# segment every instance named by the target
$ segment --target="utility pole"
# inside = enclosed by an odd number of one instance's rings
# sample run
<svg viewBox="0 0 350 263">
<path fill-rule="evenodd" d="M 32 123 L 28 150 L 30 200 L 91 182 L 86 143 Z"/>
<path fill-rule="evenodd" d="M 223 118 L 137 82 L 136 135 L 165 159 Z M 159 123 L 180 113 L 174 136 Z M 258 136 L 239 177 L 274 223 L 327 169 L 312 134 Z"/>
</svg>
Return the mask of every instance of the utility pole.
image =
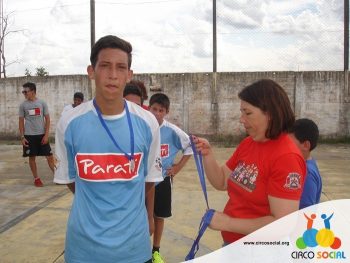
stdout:
<svg viewBox="0 0 350 263">
<path fill-rule="evenodd" d="M 0 24 L 0 38 L 2 39 L 1 44 L 0 51 L 0 78 L 2 78 L 3 70 L 3 64 L 2 66 L 3 60 L 4 44 L 5 37 L 4 36 L 4 27 L 3 22 L 4 24 L 3 7 L 3 0 L 0 0 Z"/>
<path fill-rule="evenodd" d="M 219 118 L 218 113 L 217 90 L 217 37 L 216 16 L 216 0 L 213 0 L 213 16 L 212 20 L 213 24 L 213 73 L 213 79 L 212 84 L 211 95 L 212 99 L 211 104 L 212 115 L 211 119 L 213 131 L 214 132 L 216 136 L 218 132 L 218 122 Z"/>
<path fill-rule="evenodd" d="M 349 0 L 344 0 L 344 71 L 348 71 L 349 69 Z"/>
<path fill-rule="evenodd" d="M 217 71 L 217 43 L 216 20 L 216 0 L 213 0 L 213 73 L 216 73 Z"/>
<path fill-rule="evenodd" d="M 95 42 L 95 2 L 94 0 L 90 0 L 90 24 L 91 40 L 91 49 L 94 44 Z"/>
</svg>

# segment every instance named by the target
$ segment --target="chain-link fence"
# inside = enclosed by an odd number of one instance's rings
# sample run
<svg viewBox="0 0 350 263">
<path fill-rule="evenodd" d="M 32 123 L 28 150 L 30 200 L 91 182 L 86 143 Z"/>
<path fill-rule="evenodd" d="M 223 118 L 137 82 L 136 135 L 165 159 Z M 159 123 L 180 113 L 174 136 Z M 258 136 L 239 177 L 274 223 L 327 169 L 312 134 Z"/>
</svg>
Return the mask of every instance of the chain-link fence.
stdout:
<svg viewBox="0 0 350 263">
<path fill-rule="evenodd" d="M 217 72 L 248 71 L 295 71 L 344 70 L 344 2 L 340 0 L 301 1 L 289 0 L 216 0 L 217 56 Z M 213 68 L 213 1 L 197 0 L 95 0 L 96 21 L 96 39 L 107 34 L 115 34 L 131 42 L 134 48 L 134 57 L 133 68 L 136 73 L 212 72 Z M 20 62 L 14 67 L 13 74 L 18 76 L 18 70 L 24 72 L 24 67 L 43 66 L 52 74 L 80 74 L 85 72 L 90 50 L 90 3 L 77 0 L 44 1 L 44 6 L 37 6 L 32 0 L 28 7 L 18 6 L 14 13 L 17 23 L 16 27 L 29 29 L 26 34 L 10 39 L 7 45 L 16 45 L 16 47 L 7 46 L 9 56 L 17 57 Z M 42 19 L 40 24 L 31 24 L 38 18 Z M 44 22 L 46 16 L 51 17 Z"/>
</svg>

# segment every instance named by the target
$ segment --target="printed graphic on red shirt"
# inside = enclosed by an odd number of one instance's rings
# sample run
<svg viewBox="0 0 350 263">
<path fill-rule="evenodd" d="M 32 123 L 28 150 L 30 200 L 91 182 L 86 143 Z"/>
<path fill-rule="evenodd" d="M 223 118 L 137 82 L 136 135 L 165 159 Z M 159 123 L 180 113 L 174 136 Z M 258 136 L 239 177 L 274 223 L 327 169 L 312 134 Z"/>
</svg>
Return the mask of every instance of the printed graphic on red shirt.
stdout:
<svg viewBox="0 0 350 263">
<path fill-rule="evenodd" d="M 126 181 L 131 180 L 138 176 L 139 169 L 142 158 L 142 153 L 135 153 L 134 158 L 134 166 L 131 160 L 130 162 L 127 157 L 123 154 L 116 154 L 112 153 L 102 154 L 95 153 L 87 154 L 78 153 L 75 158 L 78 175 L 81 179 L 89 181 L 98 181 L 102 182 L 107 181 Z"/>
<path fill-rule="evenodd" d="M 161 144 L 161 156 L 162 158 L 167 157 L 169 157 L 169 144 Z"/>
<path fill-rule="evenodd" d="M 256 187 L 256 182 L 258 175 L 258 169 L 256 165 L 252 164 L 248 165 L 241 161 L 232 172 L 230 176 L 230 179 L 235 183 L 246 190 L 250 192 L 252 192 Z"/>
<path fill-rule="evenodd" d="M 289 189 L 292 190 L 300 189 L 301 187 L 301 176 L 297 173 L 289 173 L 286 178 L 286 182 L 284 186 L 284 187 Z"/>
<path fill-rule="evenodd" d="M 36 108 L 28 110 L 29 117 L 30 116 L 40 116 L 41 114 L 41 109 L 39 108 Z"/>
</svg>

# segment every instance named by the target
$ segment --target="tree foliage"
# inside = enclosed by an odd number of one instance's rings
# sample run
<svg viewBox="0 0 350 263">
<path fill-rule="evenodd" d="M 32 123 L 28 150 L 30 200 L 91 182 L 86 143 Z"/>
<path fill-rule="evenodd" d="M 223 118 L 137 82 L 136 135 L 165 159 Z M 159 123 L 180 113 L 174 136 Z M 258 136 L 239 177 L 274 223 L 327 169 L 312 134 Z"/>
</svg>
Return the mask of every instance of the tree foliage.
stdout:
<svg viewBox="0 0 350 263">
<path fill-rule="evenodd" d="M 39 67 L 37 67 L 36 70 L 36 76 L 44 77 L 45 76 L 49 76 L 49 72 L 47 72 L 45 68 L 41 66 Z"/>
<path fill-rule="evenodd" d="M 32 75 L 31 76 L 31 72 L 27 67 L 25 70 L 25 73 L 24 73 L 26 77 L 31 77 Z"/>
</svg>

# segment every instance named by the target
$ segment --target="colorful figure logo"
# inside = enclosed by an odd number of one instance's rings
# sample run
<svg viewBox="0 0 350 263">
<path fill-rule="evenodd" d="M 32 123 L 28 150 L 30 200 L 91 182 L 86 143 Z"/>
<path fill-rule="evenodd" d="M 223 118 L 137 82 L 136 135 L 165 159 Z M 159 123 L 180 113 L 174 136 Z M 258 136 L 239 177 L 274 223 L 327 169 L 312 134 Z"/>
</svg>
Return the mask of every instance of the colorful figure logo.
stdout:
<svg viewBox="0 0 350 263">
<path fill-rule="evenodd" d="M 315 247 L 319 245 L 322 247 L 330 247 L 333 249 L 338 249 L 341 245 L 341 240 L 337 237 L 335 237 L 334 233 L 330 229 L 330 221 L 334 214 L 333 212 L 327 219 L 327 214 L 322 214 L 321 217 L 323 219 L 325 227 L 319 230 L 313 228 L 313 223 L 316 217 L 316 214 L 312 214 L 309 218 L 304 212 L 304 215 L 307 220 L 307 229 L 304 233 L 303 236 L 298 238 L 296 242 L 296 246 L 300 249 L 304 249 L 307 247 Z"/>
</svg>

